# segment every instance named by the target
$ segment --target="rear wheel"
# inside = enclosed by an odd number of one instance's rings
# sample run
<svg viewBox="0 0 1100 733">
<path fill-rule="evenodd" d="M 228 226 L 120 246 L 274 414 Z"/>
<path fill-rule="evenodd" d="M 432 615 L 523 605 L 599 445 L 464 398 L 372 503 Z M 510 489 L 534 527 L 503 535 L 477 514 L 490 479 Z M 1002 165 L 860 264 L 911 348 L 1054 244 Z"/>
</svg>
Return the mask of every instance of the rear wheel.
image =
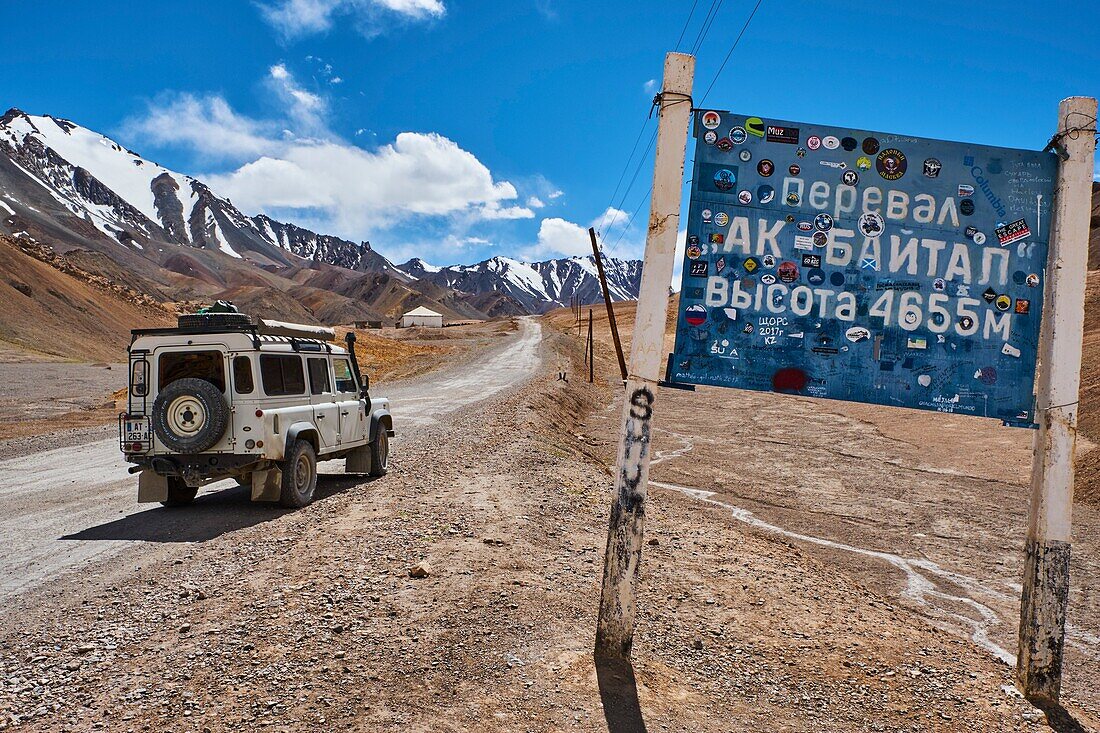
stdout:
<svg viewBox="0 0 1100 733">
<path fill-rule="evenodd" d="M 370 475 L 376 477 L 384 476 L 388 471 L 389 456 L 388 433 L 386 426 L 384 424 L 378 426 L 378 434 L 375 440 L 371 445 L 371 466 Z"/>
<path fill-rule="evenodd" d="M 168 493 L 166 501 L 160 502 L 166 507 L 177 507 L 189 505 L 195 498 L 199 489 L 186 486 L 182 479 L 178 477 L 168 477 L 167 481 L 168 485 Z"/>
<path fill-rule="evenodd" d="M 279 503 L 284 507 L 300 508 L 308 505 L 313 500 L 317 482 L 317 462 L 315 449 L 308 441 L 296 440 L 285 460 L 281 463 L 282 481 Z"/>
</svg>

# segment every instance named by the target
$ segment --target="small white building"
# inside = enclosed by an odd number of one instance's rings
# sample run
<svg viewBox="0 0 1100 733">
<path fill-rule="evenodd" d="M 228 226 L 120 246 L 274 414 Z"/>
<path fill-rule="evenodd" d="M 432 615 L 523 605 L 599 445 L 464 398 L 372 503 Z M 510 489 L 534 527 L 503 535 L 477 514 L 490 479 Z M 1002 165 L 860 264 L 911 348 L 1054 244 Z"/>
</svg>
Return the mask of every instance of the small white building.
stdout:
<svg viewBox="0 0 1100 733">
<path fill-rule="evenodd" d="M 420 306 L 404 314 L 401 319 L 401 327 L 421 326 L 433 328 L 441 328 L 443 324 L 443 315 L 422 306 Z"/>
</svg>

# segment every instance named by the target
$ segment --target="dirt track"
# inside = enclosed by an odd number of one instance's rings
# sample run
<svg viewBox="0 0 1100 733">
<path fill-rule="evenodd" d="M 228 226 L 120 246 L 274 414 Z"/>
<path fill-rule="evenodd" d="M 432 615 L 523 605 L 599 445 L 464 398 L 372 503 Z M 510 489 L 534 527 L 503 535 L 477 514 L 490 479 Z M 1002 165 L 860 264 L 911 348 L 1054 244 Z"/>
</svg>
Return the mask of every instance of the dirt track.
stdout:
<svg viewBox="0 0 1100 733">
<path fill-rule="evenodd" d="M 91 561 L 117 554 L 135 542 L 196 541 L 222 534 L 228 527 L 241 527 L 265 521 L 271 510 L 242 504 L 242 496 L 231 480 L 205 488 L 197 506 L 222 504 L 220 511 L 166 512 L 136 503 L 136 478 L 128 474 L 113 430 L 108 437 L 90 443 L 70 445 L 0 461 L 0 533 L 7 550 L 0 555 L 0 600 Z M 532 373 L 537 365 L 538 324 L 526 318 L 517 337 L 471 361 L 444 368 L 432 375 L 429 390 L 420 380 L 375 393 L 391 398 L 400 438 L 395 439 L 395 450 L 400 450 L 402 440 L 445 415 L 508 388 Z M 330 473 L 341 469 L 322 464 L 322 470 Z"/>
<path fill-rule="evenodd" d="M 738 521 L 727 510 L 666 489 L 655 489 L 648 516 L 634 668 L 595 668 L 590 651 L 610 492 L 608 469 L 616 390 L 579 384 L 576 341 L 544 327 L 539 366 L 530 378 L 428 424 L 404 443 L 389 477 L 365 484 L 334 476 L 323 483 L 321 500 L 299 513 L 265 512 L 262 520 L 233 525 L 233 492 L 219 492 L 189 511 L 232 525 L 212 537 L 181 535 L 181 541 L 144 545 L 17 595 L 0 612 L 0 725 L 22 730 L 219 731 L 275 730 L 446 731 L 751 731 L 1043 731 L 1042 717 L 1014 692 L 1008 667 L 964 636 L 935 628 L 923 614 L 898 602 L 892 582 L 877 588 L 815 547 Z M 654 472 L 671 470 L 685 446 L 665 435 L 656 446 L 666 459 Z M 427 561 L 428 578 L 410 578 L 410 566 Z M 570 372 L 570 383 L 555 381 L 558 367 Z"/>
</svg>

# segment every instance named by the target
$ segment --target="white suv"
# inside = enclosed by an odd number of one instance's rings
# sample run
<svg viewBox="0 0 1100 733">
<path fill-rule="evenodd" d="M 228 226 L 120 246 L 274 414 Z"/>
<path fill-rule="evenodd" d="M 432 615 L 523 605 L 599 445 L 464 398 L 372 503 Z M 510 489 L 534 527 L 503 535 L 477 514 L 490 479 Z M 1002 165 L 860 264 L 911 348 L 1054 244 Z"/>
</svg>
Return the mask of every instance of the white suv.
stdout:
<svg viewBox="0 0 1100 733">
<path fill-rule="evenodd" d="M 354 333 L 347 334 L 347 349 L 330 343 L 336 337 L 333 329 L 261 320 L 238 313 L 206 313 L 180 316 L 177 328 L 133 330 L 129 356 L 129 408 L 119 416 L 120 442 L 131 472 L 139 472 L 138 501 L 177 506 L 191 502 L 202 485 L 230 477 L 251 488 L 252 501 L 277 501 L 284 506 L 301 507 L 311 503 L 317 485 L 317 461 L 346 458 L 346 472 L 380 476 L 386 473 L 389 460 L 389 437 L 394 435 L 388 400 L 369 397 L 367 380 L 361 376 L 354 352 Z"/>
</svg>

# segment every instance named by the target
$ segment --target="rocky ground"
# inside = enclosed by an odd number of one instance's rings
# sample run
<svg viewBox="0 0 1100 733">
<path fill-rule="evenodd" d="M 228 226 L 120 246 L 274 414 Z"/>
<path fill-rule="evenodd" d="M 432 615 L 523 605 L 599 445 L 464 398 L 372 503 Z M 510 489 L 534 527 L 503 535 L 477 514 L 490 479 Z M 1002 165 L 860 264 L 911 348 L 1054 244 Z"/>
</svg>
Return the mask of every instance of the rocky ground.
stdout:
<svg viewBox="0 0 1100 733">
<path fill-rule="evenodd" d="M 1008 667 L 963 636 L 933 626 L 926 618 L 806 545 L 738 521 L 726 507 L 658 488 L 649 507 L 634 668 L 595 667 L 591 653 L 609 499 L 615 390 L 607 384 L 585 385 L 575 339 L 552 332 L 543 343 L 543 368 L 526 384 L 438 423 L 402 446 L 389 476 L 366 483 L 334 475 L 322 481 L 322 499 L 303 511 L 284 513 L 201 542 L 146 543 L 104 563 L 22 595 L 0 610 L 0 730 L 224 731 L 273 730 L 549 731 L 554 730 L 987 731 L 1044 730 L 1043 716 L 1019 698 Z M 677 442 L 657 446 L 672 466 Z M 554 378 L 564 367 L 569 383 Z"/>
</svg>

